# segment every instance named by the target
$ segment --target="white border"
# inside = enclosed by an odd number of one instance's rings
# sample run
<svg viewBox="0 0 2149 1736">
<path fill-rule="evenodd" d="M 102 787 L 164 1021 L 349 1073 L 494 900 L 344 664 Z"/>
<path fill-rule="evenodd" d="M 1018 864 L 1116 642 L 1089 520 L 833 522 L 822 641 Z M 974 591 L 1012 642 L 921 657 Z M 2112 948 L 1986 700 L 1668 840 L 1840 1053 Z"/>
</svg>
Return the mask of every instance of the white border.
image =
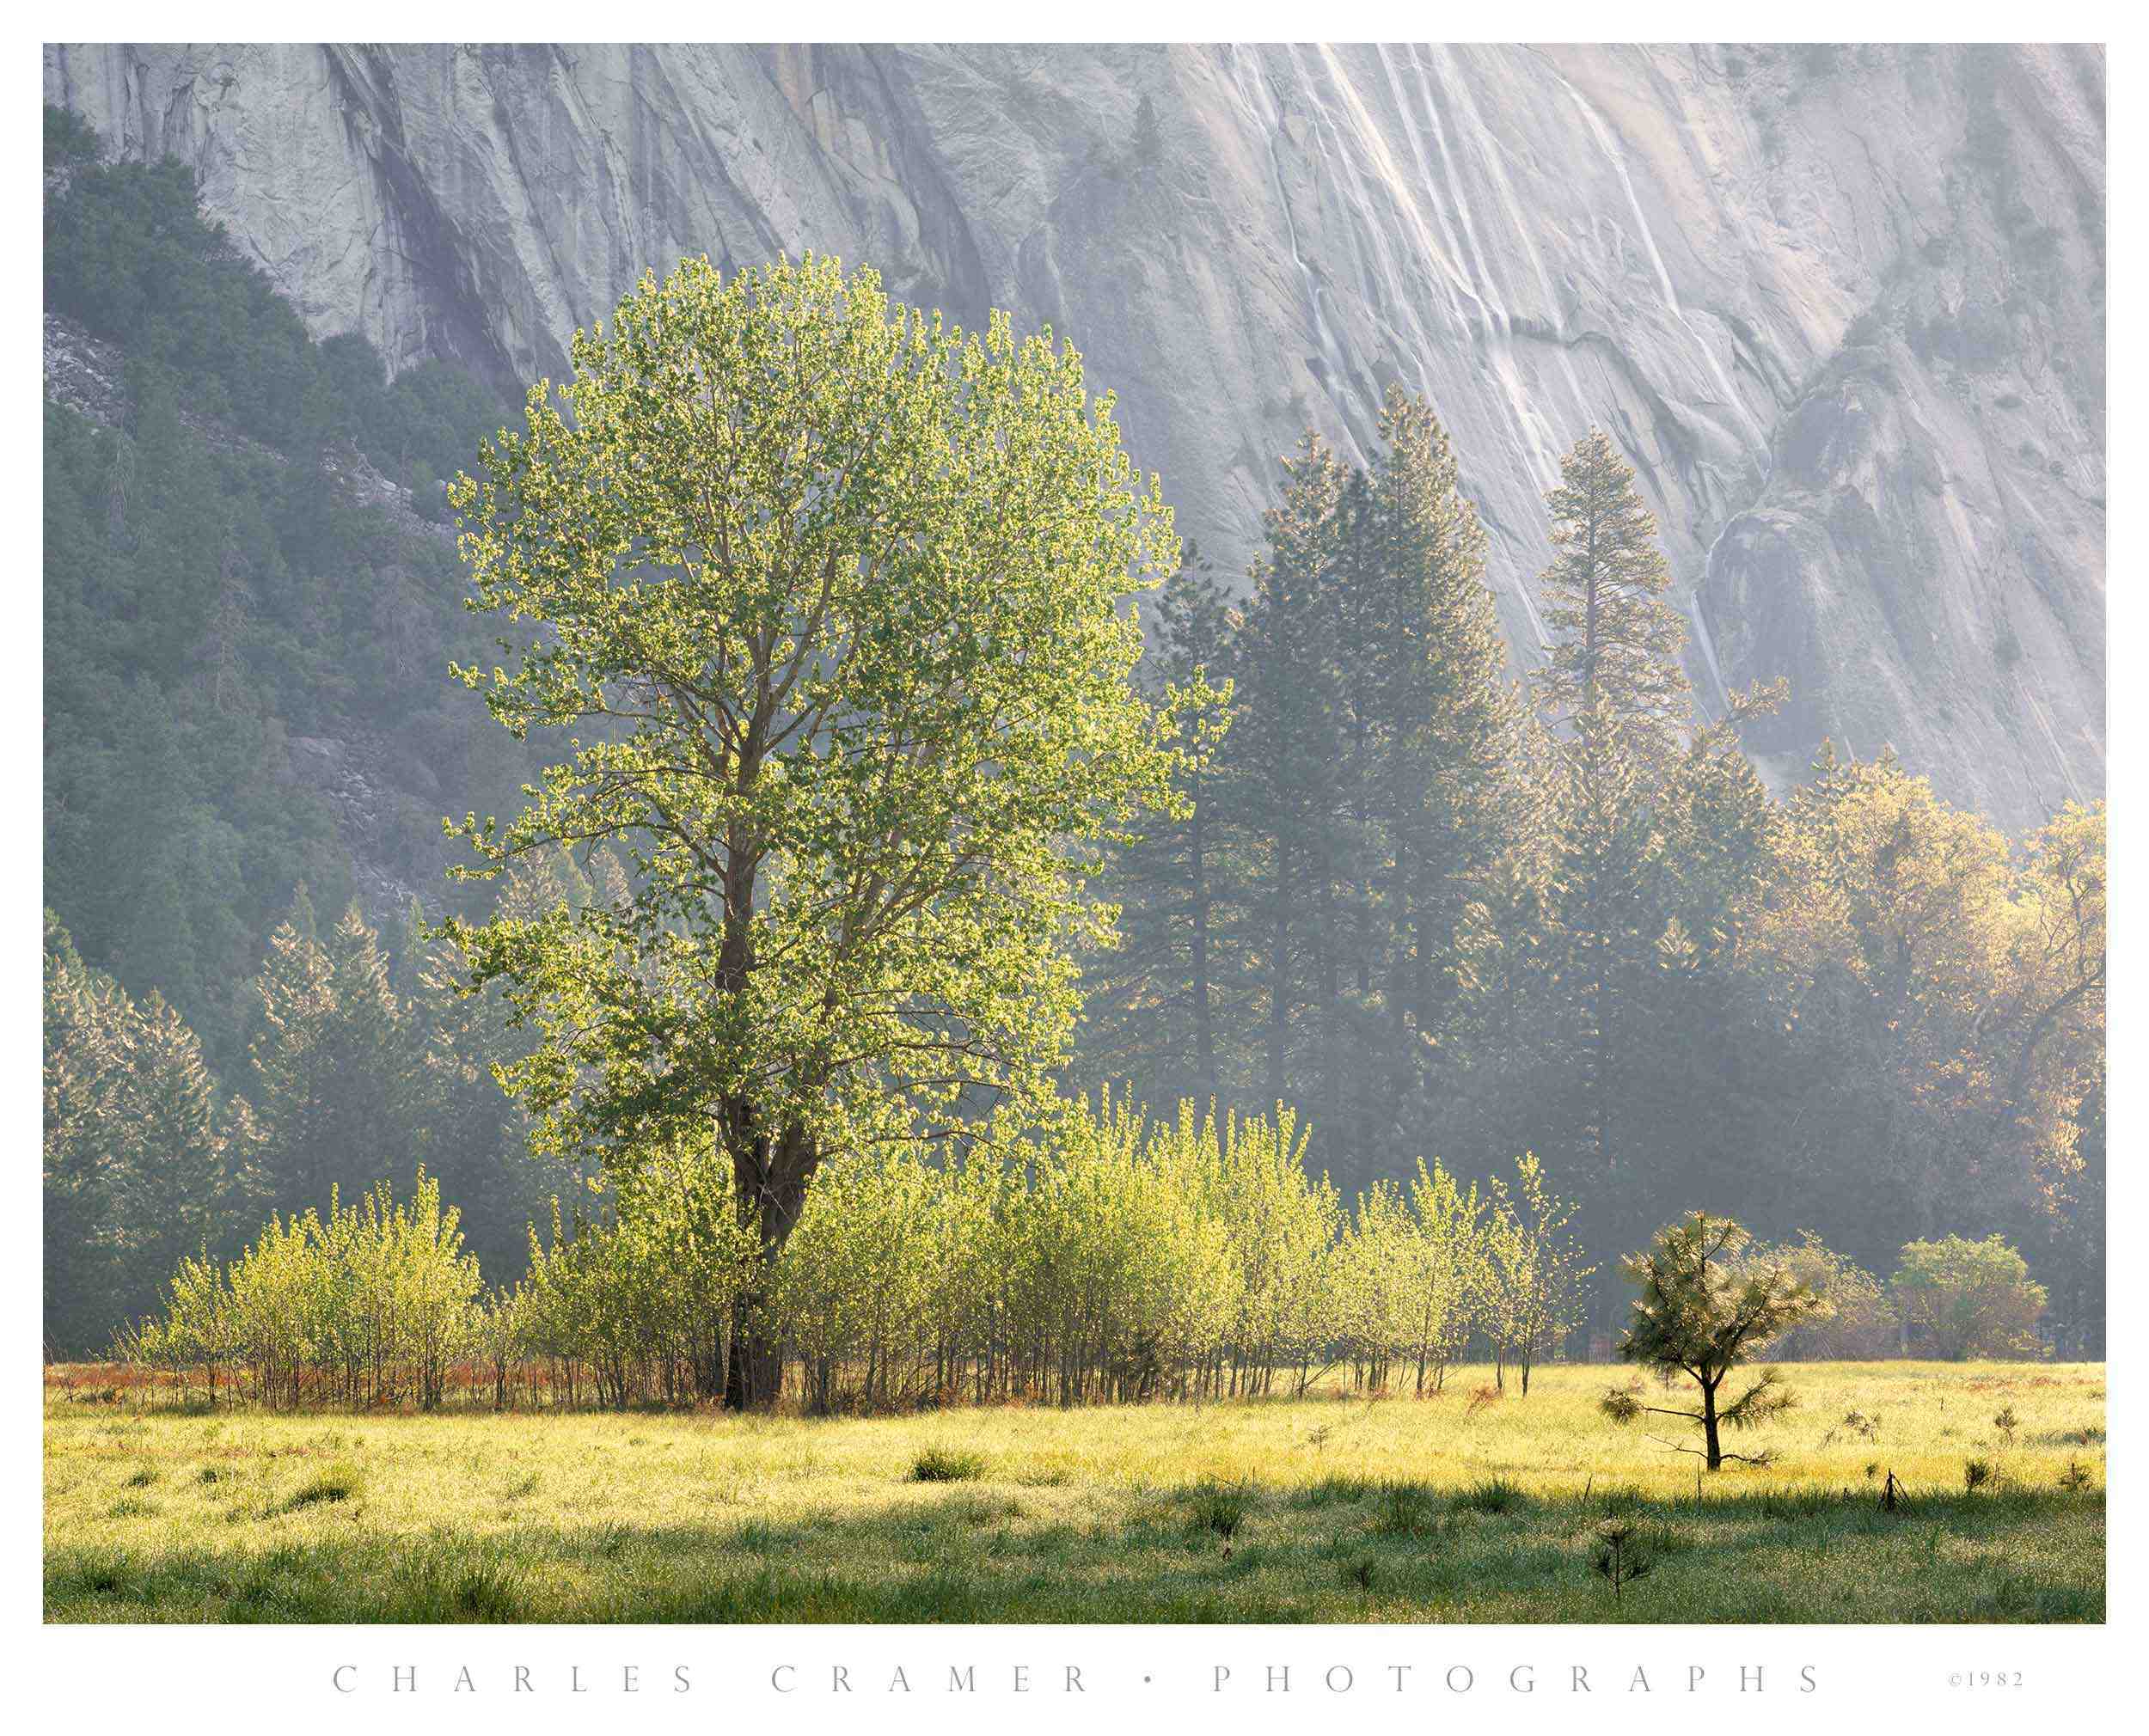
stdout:
<svg viewBox="0 0 2149 1736">
<path fill-rule="evenodd" d="M 1810 1730 L 1847 1719 L 1856 1729 L 1920 1713 L 1958 1729 L 2022 1731 L 2024 1721 L 2112 1704 L 2135 1675 L 2121 1649 L 2125 1621 L 2139 1613 L 2135 1433 L 2144 1414 L 2123 1381 L 2111 1390 L 2115 1447 L 2109 1628 L 1017 1628 L 38 1629 L 40 1622 L 40 1403 L 28 1375 L 39 1314 L 37 981 L 29 917 L 40 877 L 38 563 L 22 550 L 5 593 L 5 809 L 21 821 L 19 843 L 0 859 L 0 889 L 20 925 L 0 1002 L 13 1209 L 5 1213 L 7 1309 L 22 1352 L 8 1389 L 6 1634 L 23 1642 L 8 1696 L 26 1727 L 269 1729 L 297 1718 L 325 1729 L 609 1727 L 716 1727 L 780 1721 L 785 1729 L 973 1729 L 1014 1719 L 1048 1730 L 1191 1713 L 1255 1729 L 1499 1724 L 1626 1728 L 1698 1718 L 1697 1727 Z M 1065 9 L 826 3 L 766 15 L 655 4 L 609 18 L 552 3 L 444 8 L 389 0 L 344 15 L 264 7 L 80 6 L 37 20 L 74 40 L 273 39 L 334 35 L 345 22 L 375 38 L 585 40 L 597 23 L 630 22 L 639 40 L 754 35 L 773 16 L 792 40 L 1395 40 L 1460 27 L 1448 40 L 1589 40 L 1615 24 L 1627 40 L 1719 40 L 1741 34 L 1719 5 L 1521 4 L 1440 19 L 1422 7 L 1092 3 Z M 1797 9 L 1801 40 L 2011 40 L 2031 26 L 2042 40 L 2104 40 L 2112 46 L 2110 302 L 2122 315 L 2109 339 L 2109 468 L 2129 473 L 2138 266 L 2132 28 L 2115 6 L 1820 5 Z M 13 60 L 24 88 L 3 112 L 12 220 L 27 256 L 0 281 L 19 339 L 6 364 L 8 525 L 39 524 L 39 385 L 28 344 L 41 302 L 31 164 L 41 111 L 27 39 Z M 2143 645 L 2141 588 L 2121 581 L 2109 591 L 2111 854 L 2129 889 L 2114 925 L 2113 1030 L 2132 1034 L 2140 712 L 2129 651 Z M 2128 1261 L 2113 1262 L 2112 1338 L 2131 1344 L 2140 1296 Z M 2116 1232 L 2134 1226 L 2139 1187 L 2123 1158 L 2111 1178 Z M 2115 1067 L 2112 1108 L 2125 1154 L 2137 1097 L 2127 1069 Z M 2107 573 L 2133 575 L 2134 524 L 2124 515 L 2111 526 Z M 1950 1687 L 1980 1671 L 2023 1673 L 2021 1689 Z M 947 1671 L 974 1665 L 977 1693 L 950 1693 Z M 834 1694 L 825 1678 L 842 1664 L 856 1691 Z M 396 1666 L 416 1667 L 415 1691 L 395 1691 Z M 1740 1692 L 1740 1669 L 1759 1666 L 1762 1690 Z M 888 1692 L 896 1664 L 906 1664 L 911 1693 Z M 1289 1690 L 1265 1690 L 1270 1667 L 1289 1668 Z M 533 1692 L 513 1693 L 516 1664 L 530 1666 Z M 1442 1681 L 1458 1666 L 1472 1672 L 1467 1693 Z M 1353 1672 L 1347 1693 L 1323 1682 L 1338 1666 Z M 1081 1670 L 1086 1691 L 1065 1693 L 1062 1671 Z M 1029 1692 L 1015 1693 L 1015 1665 L 1029 1666 Z M 1412 1665 L 1400 1693 L 1387 1666 Z"/>
</svg>

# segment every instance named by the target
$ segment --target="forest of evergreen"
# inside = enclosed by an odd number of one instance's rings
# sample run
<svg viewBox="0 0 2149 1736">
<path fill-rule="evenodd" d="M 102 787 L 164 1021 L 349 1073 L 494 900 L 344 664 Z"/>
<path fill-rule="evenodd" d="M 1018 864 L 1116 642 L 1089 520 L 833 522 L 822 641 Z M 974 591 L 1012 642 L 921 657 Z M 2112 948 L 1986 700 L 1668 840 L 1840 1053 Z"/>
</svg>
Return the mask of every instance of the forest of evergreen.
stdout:
<svg viewBox="0 0 2149 1736">
<path fill-rule="evenodd" d="M 1781 700 L 1765 685 L 1698 711 L 1656 529 L 1611 439 L 1582 431 L 1546 504 L 1556 559 L 1537 580 L 1548 654 L 1518 682 L 1501 645 L 1466 471 L 1428 405 L 1393 391 L 1365 468 L 1308 437 L 1283 465 L 1254 570 L 1220 575 L 1195 552 L 1144 604 L 1140 685 L 1182 724 L 1176 803 L 1112 843 L 1089 893 L 1118 910 L 1118 944 L 1081 951 L 1082 1015 L 1058 1081 L 1066 1097 L 1152 1106 L 1153 1129 L 1084 1107 L 1049 1162 L 1098 1189 L 1094 1213 L 1022 1202 L 1045 1188 L 891 1158 L 828 1165 L 774 1294 L 802 1381 L 825 1381 L 870 1338 L 869 1397 L 945 1388 L 957 1366 L 983 1391 L 1218 1391 L 1348 1354 L 1363 1366 L 1455 1354 L 1399 1299 L 1368 1329 L 1387 1255 L 1476 1196 L 1528 1203 L 1488 1217 L 1472 1271 L 1552 1250 L 1572 1281 L 1556 1322 L 1499 1313 L 1491 1279 L 1442 1320 L 1528 1360 L 1613 1324 L 1616 1259 L 1697 1207 L 1883 1278 L 1909 1245 L 2000 1236 L 2050 1293 L 2045 1339 L 2072 1355 L 2103 1354 L 2104 814 L 2100 803 L 2011 840 L 1895 761 L 1824 753 L 1794 788 L 1771 790 L 1740 747 L 1740 722 Z M 714 1353 L 652 1317 L 652 1274 L 682 1282 L 682 1247 L 746 1284 L 721 1217 L 651 1204 L 634 1248 L 635 1187 L 591 1189 L 601 1166 L 544 1140 L 498 1080 L 539 1042 L 499 992 L 471 993 L 470 922 L 627 907 L 640 871 L 613 846 L 530 852 L 495 880 L 450 880 L 440 813 L 513 814 L 548 749 L 494 725 L 444 667 L 492 656 L 451 543 L 349 500 L 327 479 L 348 451 L 431 504 L 507 413 L 487 382 L 440 363 L 396 376 L 355 336 L 320 342 L 199 211 L 183 167 L 110 164 L 72 116 L 46 111 L 46 306 L 126 356 L 123 427 L 48 401 L 45 414 L 45 1335 L 52 1353 L 95 1353 L 161 1303 L 182 1261 L 236 1256 L 272 1213 L 341 1248 L 377 1232 L 334 1210 L 424 1176 L 460 1305 L 489 1281 L 521 1354 L 561 1357 L 622 1400 Z M 366 841 L 427 893 L 391 926 L 369 923 L 332 810 L 291 773 L 290 740 L 364 730 L 388 737 L 440 787 Z M 1086 1299 L 1044 1295 L 1038 1249 L 1097 1245 L 1108 1221 L 1123 1267 Z M 1269 1229 L 1289 1243 L 1324 1314 L 1277 1275 L 1224 1281 L 1270 1257 Z M 930 1226 L 931 1258 L 903 1254 L 905 1225 Z"/>
</svg>

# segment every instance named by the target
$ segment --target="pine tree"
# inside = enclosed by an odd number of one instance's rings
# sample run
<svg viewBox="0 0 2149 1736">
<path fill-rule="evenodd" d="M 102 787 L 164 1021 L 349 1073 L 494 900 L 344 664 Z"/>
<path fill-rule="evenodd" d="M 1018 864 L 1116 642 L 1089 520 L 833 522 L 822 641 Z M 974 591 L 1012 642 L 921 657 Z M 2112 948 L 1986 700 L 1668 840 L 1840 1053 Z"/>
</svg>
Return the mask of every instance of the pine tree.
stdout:
<svg viewBox="0 0 2149 1736">
<path fill-rule="evenodd" d="M 1592 1160 L 1589 1183 L 1607 1204 L 1624 1185 L 1613 1178 L 1634 1158 L 1619 1118 L 1632 1094 L 1627 1044 L 1664 928 L 1656 874 L 1662 846 L 1641 758 L 1601 693 L 1560 756 L 1558 845 L 1552 885 L 1561 932 L 1558 987 L 1573 1072 L 1574 1135 Z"/>
<path fill-rule="evenodd" d="M 1673 575 L 1657 543 L 1656 522 L 1634 486 L 1635 474 L 1601 430 L 1592 430 L 1561 462 L 1562 484 L 1547 493 L 1556 555 L 1540 581 L 1550 601 L 1544 614 L 1555 639 L 1550 659 L 1536 674 L 1540 706 L 1557 720 L 1578 726 L 1601 706 L 1607 720 L 1665 746 L 1675 741 L 1684 723 L 1689 686 L 1679 661 L 1687 634 L 1680 615 L 1663 600 Z"/>
<path fill-rule="evenodd" d="M 405 1171 L 417 1160 L 417 1130 L 413 1114 L 414 1080 L 419 1061 L 402 1003 L 390 986 L 389 962 L 355 900 L 352 902 L 327 942 L 335 1005 L 331 1045 L 338 1099 L 335 1109 L 340 1135 L 355 1160 L 374 1153 L 365 1170 L 365 1182 Z"/>
<path fill-rule="evenodd" d="M 223 1252 L 247 1201 L 252 1115 L 242 1099 L 221 1108 L 197 1037 L 154 991 L 136 1010 L 128 1079 L 119 1108 L 126 1125 L 126 1159 L 113 1204 L 116 1237 L 125 1252 L 124 1293 L 113 1299 L 116 1318 L 133 1318 L 147 1311 L 179 1261 L 190 1255 Z"/>
<path fill-rule="evenodd" d="M 1653 1041 L 1642 1028 L 1666 935 L 1660 803 L 1689 723 L 1687 681 L 1678 661 L 1685 629 L 1664 598 L 1672 575 L 1655 538 L 1655 522 L 1634 487 L 1634 474 L 1602 431 L 1592 431 L 1562 461 L 1562 484 L 1547 493 L 1556 557 L 1542 577 L 1555 643 L 1535 678 L 1540 711 L 1560 730 L 1556 796 L 1559 836 L 1553 875 L 1557 920 L 1560 1024 L 1569 1070 L 1567 1140 L 1589 1159 L 1578 1173 L 1596 1202 L 1599 1233 L 1609 1233 L 1621 1204 L 1637 1199 L 1632 1177 L 1621 1175 L 1646 1144 L 1624 1126 L 1626 1106 L 1640 1100 L 1645 1069 L 1635 1064 Z"/>
<path fill-rule="evenodd" d="M 401 915 L 395 932 L 395 943 L 389 953 L 389 984 L 397 998 L 407 1004 L 417 990 L 429 948 L 426 916 L 421 902 L 414 893 Z"/>
<path fill-rule="evenodd" d="M 1381 422 L 1386 443 L 1362 532 L 1369 543 L 1369 590 L 1356 680 L 1374 743 L 1368 776 L 1385 893 L 1383 985 L 1395 1090 L 1412 1091 L 1448 1016 L 1462 972 L 1460 938 L 1481 877 L 1504 846 L 1511 828 L 1510 762 L 1517 712 L 1507 682 L 1494 599 L 1484 583 L 1485 538 L 1445 431 L 1425 402 L 1392 388 Z"/>
<path fill-rule="evenodd" d="M 84 968 L 68 935 L 47 914 L 45 965 L 44 1168 L 46 1334 L 48 1348 L 76 1352 L 101 1350 L 119 1325 L 149 1311 L 180 1258 L 194 1252 L 220 1253 L 244 1206 L 254 1140 L 250 1111 L 240 1099 L 221 1105 L 195 1034 L 155 992 L 138 1006 L 113 979 Z"/>
<path fill-rule="evenodd" d="M 47 1356 L 90 1347 L 96 1340 L 103 1302 L 117 1287 L 119 1250 L 110 1232 L 120 1176 L 112 1140 L 118 1126 L 113 1107 L 123 1087 L 128 1057 L 124 995 L 114 984 L 86 970 L 66 932 L 46 911 L 44 949 L 42 1140 L 44 1331 Z"/>
<path fill-rule="evenodd" d="M 1344 792 L 1339 786 L 1339 687 L 1333 606 L 1338 563 L 1338 504 L 1347 480 L 1347 468 L 1310 430 L 1284 464 L 1284 498 L 1265 514 L 1268 554 L 1254 572 L 1254 590 L 1233 673 L 1236 710 L 1230 759 L 1235 800 L 1263 854 L 1253 948 L 1263 1013 L 1260 1087 L 1266 1102 L 1289 1097 L 1305 1031 L 1299 1014 L 1307 1009 L 1324 1036 L 1332 1023 L 1336 961 L 1332 927 L 1337 834 Z"/>
<path fill-rule="evenodd" d="M 279 1208 L 295 1210 L 325 1201 L 332 1187 L 356 1199 L 379 1177 L 401 1171 L 416 1160 L 419 1057 L 374 935 L 353 903 L 324 945 L 303 932 L 312 914 L 302 891 L 290 918 L 274 932 L 255 987 L 262 1012 L 251 1048 L 252 1100 L 263 1141 L 262 1160 L 272 1200 Z"/>
<path fill-rule="evenodd" d="M 1766 985 L 1756 972 L 1754 941 L 1765 902 L 1784 877 L 1782 811 L 1740 748 L 1735 724 L 1728 719 L 1701 730 L 1668 769 L 1657 809 L 1660 849 L 1656 865 L 1656 902 L 1667 919 L 1631 1023 L 1644 1036 L 1626 1051 L 1633 1102 L 1649 1106 L 1650 1125 L 1640 1146 L 1650 1168 L 1645 1184 L 1659 1199 L 1716 1198 L 1733 1172 L 1748 1166 L 1781 1103 L 1769 1084 L 1782 1073 L 1766 1056 L 1782 1053 L 1780 1030 L 1771 1023 Z"/>
<path fill-rule="evenodd" d="M 1244 978 L 1242 921 L 1246 882 L 1244 842 L 1221 756 L 1227 750 L 1232 687 L 1225 671 L 1234 653 L 1236 614 L 1213 569 L 1190 542 L 1181 569 L 1160 591 L 1140 673 L 1159 702 L 1177 704 L 1186 756 L 1173 782 L 1184 811 L 1148 816 L 1139 837 L 1117 852 L 1105 883 L 1121 908 L 1118 945 L 1093 963 L 1081 1054 L 1085 1073 L 1094 1081 L 1132 1080 L 1143 1100 L 1159 1103 L 1191 1097 L 1206 1102 L 1239 1086 L 1243 1073 L 1233 1036 L 1249 990 Z"/>
<path fill-rule="evenodd" d="M 1690 1421 L 1702 1431 L 1704 1446 L 1675 1448 L 1704 1458 L 1708 1471 L 1717 1471 L 1726 1458 L 1765 1466 L 1773 1455 L 1728 1453 L 1720 1444 L 1723 1430 L 1751 1430 L 1790 1409 L 1794 1400 L 1771 1368 L 1728 1403 L 1719 1397 L 1726 1377 L 1787 1330 L 1828 1311 L 1822 1300 L 1781 1266 L 1754 1269 L 1739 1259 L 1751 1238 L 1736 1221 L 1695 1212 L 1659 1231 L 1649 1248 L 1627 1258 L 1623 1269 L 1640 1290 L 1618 1350 L 1622 1358 L 1693 1382 L 1701 1406 L 1698 1412 L 1647 1404 L 1615 1388 L 1603 1400 L 1603 1409 L 1615 1422 L 1629 1423 L 1644 1415 L 1673 1416 Z"/>
</svg>

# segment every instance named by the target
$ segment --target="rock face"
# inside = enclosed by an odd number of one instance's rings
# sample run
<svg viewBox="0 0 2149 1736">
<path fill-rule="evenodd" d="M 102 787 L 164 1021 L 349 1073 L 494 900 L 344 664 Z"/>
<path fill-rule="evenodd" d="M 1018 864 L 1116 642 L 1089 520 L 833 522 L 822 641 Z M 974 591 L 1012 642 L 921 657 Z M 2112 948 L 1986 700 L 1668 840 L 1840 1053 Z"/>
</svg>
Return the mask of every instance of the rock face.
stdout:
<svg viewBox="0 0 2149 1736">
<path fill-rule="evenodd" d="M 1071 337 L 1113 389 L 1136 462 L 1162 472 L 1183 529 L 1228 571 L 1252 557 L 1280 455 L 1308 422 L 1350 454 L 1362 451 L 1389 381 L 1427 392 L 1453 433 L 1492 537 L 1492 576 L 1518 664 L 1540 644 L 1534 581 L 1548 556 L 1541 497 L 1564 448 L 1598 422 L 1644 473 L 1693 631 L 1688 661 L 1705 708 L 1751 678 L 1789 675 L 1794 702 L 1754 743 L 1772 775 L 1793 776 L 1823 735 L 1867 757 L 1889 743 L 1946 793 L 2017 829 L 2104 785 L 2104 64 L 2097 49 L 1312 47 L 328 47 L 48 46 L 45 94 L 78 110 L 129 155 L 176 154 L 199 170 L 206 203 L 322 334 L 362 329 L 396 366 L 432 354 L 476 361 L 505 382 L 561 373 L 566 336 L 608 310 L 638 274 L 697 252 L 733 266 L 811 248 L 875 264 L 897 294 L 972 322 L 995 305 Z"/>
</svg>

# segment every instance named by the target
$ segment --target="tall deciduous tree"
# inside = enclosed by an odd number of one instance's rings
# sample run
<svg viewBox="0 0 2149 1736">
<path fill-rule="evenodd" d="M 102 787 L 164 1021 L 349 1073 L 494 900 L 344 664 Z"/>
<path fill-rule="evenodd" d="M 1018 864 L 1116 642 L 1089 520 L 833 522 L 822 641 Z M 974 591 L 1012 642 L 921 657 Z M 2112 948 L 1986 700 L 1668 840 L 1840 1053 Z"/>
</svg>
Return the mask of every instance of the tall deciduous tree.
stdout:
<svg viewBox="0 0 2149 1736">
<path fill-rule="evenodd" d="M 975 1134 L 989 1106 L 1043 1107 L 1076 1006 L 1070 944 L 1103 928 L 1110 912 L 1080 896 L 1105 832 L 1170 793 L 1170 725 L 1131 687 L 1141 635 L 1128 600 L 1177 568 L 1178 546 L 1154 478 L 1142 488 L 1121 449 L 1110 396 L 1088 391 L 1078 354 L 995 317 L 981 333 L 887 302 L 875 274 L 811 257 L 723 278 L 705 259 L 639 284 L 609 327 L 576 334 L 566 386 L 532 389 L 525 432 L 504 434 L 453 491 L 478 608 L 527 628 L 503 669 L 459 671 L 508 730 L 575 732 L 520 817 L 464 828 L 487 874 L 556 843 L 615 840 L 634 864 L 631 902 L 458 929 L 475 984 L 499 980 L 543 1042 L 507 1073 L 551 1141 L 632 1169 L 638 1152 L 700 1136 L 732 1164 L 741 1212 L 767 1256 L 782 1247 L 821 1164 L 839 1154 Z M 772 1399 L 780 1366 L 752 1293 L 742 1298 L 726 1397 L 738 1406 Z"/>
<path fill-rule="evenodd" d="M 1585 1283 L 1596 1268 L 1583 1263 L 1581 1248 L 1569 1230 L 1576 1208 L 1553 1194 L 1535 1156 L 1527 1153 L 1516 1161 L 1517 1179 L 1512 1192 L 1497 1176 L 1492 1181 L 1493 1214 L 1487 1238 L 1485 1274 L 1488 1331 L 1494 1340 L 1501 1385 L 1509 1357 L 1518 1365 L 1522 1394 L 1527 1397 L 1533 1366 L 1580 1324 Z"/>
</svg>

